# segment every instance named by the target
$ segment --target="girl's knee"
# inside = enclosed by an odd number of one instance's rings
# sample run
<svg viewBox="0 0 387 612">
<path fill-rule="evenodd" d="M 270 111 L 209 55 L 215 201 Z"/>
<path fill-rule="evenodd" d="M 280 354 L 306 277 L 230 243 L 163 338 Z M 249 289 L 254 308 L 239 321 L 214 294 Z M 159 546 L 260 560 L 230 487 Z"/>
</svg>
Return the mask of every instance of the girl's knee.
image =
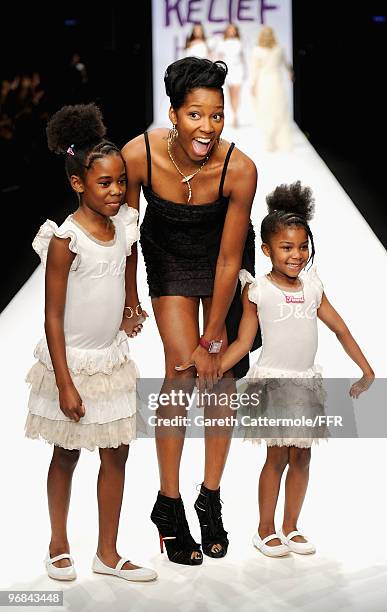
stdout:
<svg viewBox="0 0 387 612">
<path fill-rule="evenodd" d="M 296 469 L 301 470 L 306 470 L 309 468 L 311 456 L 311 448 L 305 448 L 291 447 L 289 454 L 289 466 Z"/>
<path fill-rule="evenodd" d="M 66 449 L 55 445 L 53 455 L 53 462 L 58 463 L 61 468 L 68 469 L 74 469 L 76 466 L 80 456 L 80 450 L 76 449 L 72 450 Z"/>
<path fill-rule="evenodd" d="M 110 467 L 111 468 L 117 468 L 121 469 L 124 468 L 128 457 L 129 445 L 123 445 L 123 444 L 116 448 L 109 448 L 99 449 L 101 465 Z"/>
<path fill-rule="evenodd" d="M 282 447 L 275 446 L 267 448 L 267 455 L 266 464 L 278 472 L 282 473 L 285 469 L 289 461 L 289 451 L 288 447 Z"/>
</svg>

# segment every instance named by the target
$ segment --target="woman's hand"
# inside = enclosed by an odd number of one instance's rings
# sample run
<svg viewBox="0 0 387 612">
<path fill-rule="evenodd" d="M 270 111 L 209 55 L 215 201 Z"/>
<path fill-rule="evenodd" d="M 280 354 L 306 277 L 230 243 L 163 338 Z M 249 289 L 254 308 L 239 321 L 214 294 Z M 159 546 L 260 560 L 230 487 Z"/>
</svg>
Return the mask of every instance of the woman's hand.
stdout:
<svg viewBox="0 0 387 612">
<path fill-rule="evenodd" d="M 368 389 L 371 385 L 375 379 L 375 375 L 370 373 L 371 374 L 364 374 L 361 379 L 360 379 L 351 386 L 349 393 L 351 397 L 357 399 L 360 394 Z"/>
<path fill-rule="evenodd" d="M 128 318 L 124 313 L 120 328 L 120 329 L 124 330 L 129 337 L 134 337 L 141 332 L 142 328 L 143 328 L 143 324 L 149 315 L 143 310 L 138 316 L 135 312 L 132 317 Z"/>
<path fill-rule="evenodd" d="M 59 388 L 59 402 L 60 408 L 65 415 L 70 419 L 77 422 L 85 415 L 85 407 L 81 398 L 76 388 L 73 383 L 69 383 L 64 386 Z"/>
</svg>

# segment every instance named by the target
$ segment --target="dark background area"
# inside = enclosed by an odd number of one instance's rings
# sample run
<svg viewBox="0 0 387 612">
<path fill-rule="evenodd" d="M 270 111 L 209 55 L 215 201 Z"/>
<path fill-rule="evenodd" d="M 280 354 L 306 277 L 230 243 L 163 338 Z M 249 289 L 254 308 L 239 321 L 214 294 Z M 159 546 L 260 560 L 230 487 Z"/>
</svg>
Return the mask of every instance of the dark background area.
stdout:
<svg viewBox="0 0 387 612">
<path fill-rule="evenodd" d="M 31 242 L 40 225 L 49 217 L 59 224 L 75 206 L 75 199 L 66 181 L 62 158 L 48 152 L 45 137 L 45 126 L 50 115 L 64 104 L 95 100 L 102 109 L 110 138 L 120 146 L 141 132 L 152 122 L 152 71 L 151 0 L 142 0 L 103 7 L 86 3 L 55 5 L 55 14 L 42 6 L 16 7 L 3 12 L 0 46 L 1 58 L 0 79 L 11 79 L 16 75 L 39 73 L 44 94 L 30 112 L 18 116 L 10 139 L 8 124 L 2 124 L 0 147 L 0 201 L 4 219 L 12 219 L 8 233 L 13 242 L 12 251 L 3 270 L 0 299 L 0 311 L 21 287 L 40 262 L 31 249 Z M 294 86 L 295 120 L 333 172 L 381 241 L 387 248 L 385 165 L 386 119 L 387 97 L 383 90 L 387 49 L 387 3 L 378 1 L 329 3 L 306 0 L 293 0 Z M 73 52 L 78 52 L 87 72 L 87 84 L 80 84 L 70 62 Z"/>
</svg>

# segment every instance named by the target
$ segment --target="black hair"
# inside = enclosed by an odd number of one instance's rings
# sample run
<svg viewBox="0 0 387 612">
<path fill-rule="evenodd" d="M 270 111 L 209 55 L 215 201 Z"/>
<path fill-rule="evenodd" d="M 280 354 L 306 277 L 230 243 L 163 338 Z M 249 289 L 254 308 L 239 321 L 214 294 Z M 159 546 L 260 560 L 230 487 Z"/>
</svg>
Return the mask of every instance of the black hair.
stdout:
<svg viewBox="0 0 387 612">
<path fill-rule="evenodd" d="M 293 225 L 304 228 L 311 242 L 311 254 L 308 261 L 313 262 L 315 251 L 313 236 L 308 223 L 313 218 L 314 210 L 314 199 L 312 191 L 309 187 L 302 187 L 301 181 L 290 184 L 282 184 L 266 197 L 269 213 L 263 220 L 261 226 L 261 238 L 263 243 L 268 243 L 271 236 L 282 229 Z"/>
<path fill-rule="evenodd" d="M 168 66 L 165 73 L 164 80 L 166 92 L 170 100 L 172 108 L 176 110 L 182 106 L 186 95 L 196 88 L 210 88 L 219 89 L 223 96 L 223 87 L 228 70 L 227 65 L 222 61 L 217 61 L 213 62 L 209 60 L 195 57 L 188 57 L 176 61 Z"/>
<path fill-rule="evenodd" d="M 65 154 L 65 167 L 68 178 L 74 175 L 84 178 L 86 171 L 90 169 L 94 161 L 112 153 L 122 156 L 120 150 L 115 144 L 104 138 L 107 130 L 104 124 L 101 110 L 93 103 L 67 106 L 63 107 L 52 116 L 47 125 L 46 131 L 49 149 L 58 154 Z"/>
</svg>

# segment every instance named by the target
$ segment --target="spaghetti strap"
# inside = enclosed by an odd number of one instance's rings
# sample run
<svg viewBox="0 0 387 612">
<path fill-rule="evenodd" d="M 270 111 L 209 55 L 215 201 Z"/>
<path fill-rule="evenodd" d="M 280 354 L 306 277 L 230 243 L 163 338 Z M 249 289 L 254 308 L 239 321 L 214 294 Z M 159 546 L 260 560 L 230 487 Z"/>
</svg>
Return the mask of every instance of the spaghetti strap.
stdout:
<svg viewBox="0 0 387 612">
<path fill-rule="evenodd" d="M 219 196 L 218 194 L 219 199 L 224 196 L 223 195 L 223 187 L 226 174 L 229 161 L 232 152 L 235 146 L 235 142 L 232 142 L 227 152 L 225 159 L 221 177 L 219 188 Z"/>
<path fill-rule="evenodd" d="M 147 187 L 152 190 L 151 179 L 152 170 L 151 163 L 151 156 L 149 140 L 148 133 L 147 131 L 144 132 L 145 146 L 146 144 L 147 163 Z"/>
</svg>

